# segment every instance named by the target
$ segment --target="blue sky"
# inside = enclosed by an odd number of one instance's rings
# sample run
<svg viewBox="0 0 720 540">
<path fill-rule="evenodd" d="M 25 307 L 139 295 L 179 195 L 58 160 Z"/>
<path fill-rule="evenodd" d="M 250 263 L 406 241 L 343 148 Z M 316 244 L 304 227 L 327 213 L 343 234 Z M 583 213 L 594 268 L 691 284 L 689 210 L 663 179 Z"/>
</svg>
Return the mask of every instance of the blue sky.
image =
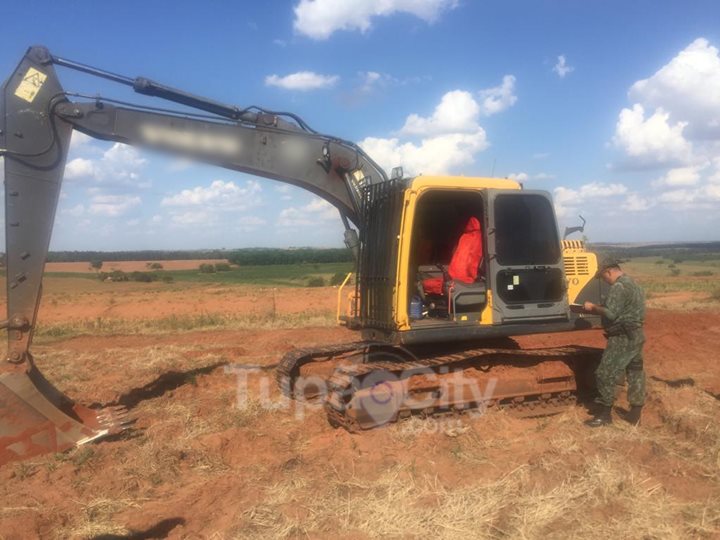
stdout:
<svg viewBox="0 0 720 540">
<path fill-rule="evenodd" d="M 57 55 L 130 76 L 142 76 L 238 106 L 256 105 L 300 114 L 314 129 L 358 142 L 385 168 L 401 165 L 412 174 L 436 172 L 518 178 L 529 188 L 552 191 L 561 225 L 576 223 L 578 212 L 588 218 L 587 236 L 595 241 L 719 240 L 720 216 L 720 4 L 716 1 L 655 1 L 305 0 L 253 2 L 126 1 L 4 1 L 4 45 L 0 53 L 0 75 L 7 77 L 30 44 L 44 44 Z M 342 246 L 342 227 L 336 210 L 304 191 L 274 182 L 128 147 L 74 137 L 51 249 L 162 249 L 267 246 Z M 107 82 L 59 69 L 64 89 L 162 105 Z"/>
</svg>

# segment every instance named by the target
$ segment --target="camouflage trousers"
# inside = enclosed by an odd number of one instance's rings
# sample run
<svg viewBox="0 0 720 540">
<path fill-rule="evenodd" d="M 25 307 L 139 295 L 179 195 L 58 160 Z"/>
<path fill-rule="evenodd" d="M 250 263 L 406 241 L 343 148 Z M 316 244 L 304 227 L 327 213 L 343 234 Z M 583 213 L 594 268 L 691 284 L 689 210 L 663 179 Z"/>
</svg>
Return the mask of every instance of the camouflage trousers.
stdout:
<svg viewBox="0 0 720 540">
<path fill-rule="evenodd" d="M 638 331 L 631 337 L 621 335 L 608 337 L 608 342 L 600 363 L 595 373 L 598 393 L 599 395 L 596 401 L 606 406 L 612 406 L 615 400 L 616 390 L 616 385 L 624 376 L 627 381 L 627 393 L 628 401 L 631 406 L 643 406 L 645 398 L 645 375 L 643 368 L 642 348 L 645 340 L 642 332 Z"/>
</svg>

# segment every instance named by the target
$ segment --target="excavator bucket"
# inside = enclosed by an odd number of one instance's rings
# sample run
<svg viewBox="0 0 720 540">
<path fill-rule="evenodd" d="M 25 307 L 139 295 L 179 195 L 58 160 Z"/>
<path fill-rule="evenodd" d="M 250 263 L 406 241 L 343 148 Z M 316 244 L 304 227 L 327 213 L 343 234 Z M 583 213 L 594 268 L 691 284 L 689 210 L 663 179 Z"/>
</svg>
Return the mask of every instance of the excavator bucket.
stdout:
<svg viewBox="0 0 720 540">
<path fill-rule="evenodd" d="M 131 422 L 124 407 L 118 406 L 95 410 L 75 403 L 59 391 L 33 366 L 29 372 L 5 373 L 0 375 L 0 465 L 47 453 L 60 452 L 124 430 Z"/>
<path fill-rule="evenodd" d="M 0 464 L 23 459 L 49 452 L 58 452 L 122 430 L 127 426 L 126 410 L 119 408 L 94 410 L 75 404 L 44 378 L 35 365 L 29 350 L 40 303 L 42 278 L 72 130 L 71 126 L 54 115 L 54 108 L 67 100 L 53 68 L 49 53 L 43 48 L 31 48 L 2 88 L 0 99 L 0 152 L 5 190 L 5 217 L 7 296 L 7 319 L 0 323 L 0 328 L 7 329 L 7 358 L 0 362 Z"/>
</svg>

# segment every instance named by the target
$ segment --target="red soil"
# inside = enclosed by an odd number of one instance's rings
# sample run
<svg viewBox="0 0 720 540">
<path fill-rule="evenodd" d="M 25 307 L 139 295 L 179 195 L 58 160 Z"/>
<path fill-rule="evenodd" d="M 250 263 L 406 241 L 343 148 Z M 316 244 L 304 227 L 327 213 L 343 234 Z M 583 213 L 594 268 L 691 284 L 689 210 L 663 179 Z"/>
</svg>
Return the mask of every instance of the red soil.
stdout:
<svg viewBox="0 0 720 540">
<path fill-rule="evenodd" d="M 139 391 L 169 370 L 186 372 L 221 361 L 239 364 L 273 365 L 286 352 L 298 347 L 357 339 L 355 334 L 341 328 L 314 328 L 196 332 L 157 336 L 78 337 L 34 348 L 42 369 L 73 397 L 85 402 L 110 402 L 120 397 L 130 401 L 139 419 L 133 434 L 93 445 L 86 460 L 83 448 L 65 457 L 46 456 L 24 465 L 11 464 L 0 469 L 0 538 L 67 537 L 81 524 L 109 521 L 126 529 L 179 538 L 250 536 L 261 533 L 247 528 L 271 488 L 301 478 L 295 503 L 280 508 L 286 516 L 303 516 L 303 502 L 325 492 L 333 481 L 371 481 L 396 466 L 411 467 L 415 476 L 430 475 L 448 490 L 483 481 L 495 481 L 522 466 L 530 466 L 532 489 L 548 489 L 590 456 L 618 455 L 654 478 L 666 492 L 682 502 L 720 497 L 720 485 L 685 459 L 657 448 L 651 436 L 663 432 L 667 404 L 659 399 L 668 381 L 692 377 L 695 391 L 720 395 L 720 312 L 649 311 L 647 321 L 646 370 L 650 378 L 648 406 L 638 442 L 611 441 L 608 448 L 598 448 L 580 422 L 587 416 L 582 408 L 548 419 L 519 420 L 497 412 L 468 422 L 473 431 L 489 441 L 482 449 L 483 466 L 456 457 L 468 440 L 432 430 L 407 440 L 399 427 L 382 428 L 356 435 L 329 427 L 322 411 L 313 411 L 302 420 L 286 409 L 241 421 L 231 421 L 237 378 L 220 367 L 191 372 L 181 383 L 143 394 Z M 42 306 L 44 321 L 59 316 L 94 316 L 94 308 L 111 314 L 156 316 L 181 310 L 181 302 L 162 308 L 167 299 L 161 295 L 147 304 L 125 296 L 111 307 Z M 604 346 L 604 339 L 598 330 L 573 333 L 519 337 L 521 347 L 542 347 L 569 344 Z M 317 294 L 295 289 L 278 293 L 279 309 L 291 311 L 306 307 Z M 264 300 L 251 295 L 227 301 L 227 309 L 248 309 Z M 559 437 L 578 448 L 550 467 Z M 159 364 L 165 371 L 149 370 L 155 354 L 173 350 L 178 359 Z M 250 376 L 252 396 L 261 391 L 263 378 L 261 371 Z M 47 358 L 62 353 L 68 364 L 62 371 Z M 191 290 L 186 302 L 199 310 L 203 300 Z M 118 506 L 104 515 L 98 501 L 108 499 Z M 320 308 L 334 305 L 332 294 L 325 294 Z M 213 306 L 223 305 L 223 295 L 213 296 Z M 277 399 L 273 384 L 269 392 Z"/>
</svg>

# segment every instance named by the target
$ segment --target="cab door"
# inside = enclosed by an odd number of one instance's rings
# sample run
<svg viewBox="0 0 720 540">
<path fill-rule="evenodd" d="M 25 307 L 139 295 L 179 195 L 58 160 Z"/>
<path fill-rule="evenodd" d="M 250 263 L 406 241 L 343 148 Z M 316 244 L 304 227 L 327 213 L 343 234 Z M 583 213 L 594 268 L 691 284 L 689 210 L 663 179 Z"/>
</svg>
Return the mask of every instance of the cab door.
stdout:
<svg viewBox="0 0 720 540">
<path fill-rule="evenodd" d="M 562 255 L 556 219 L 550 194 L 544 191 L 506 190 L 489 189 L 487 202 L 488 230 L 487 236 L 489 285 L 493 292 L 494 324 L 545 322 L 549 320 L 567 320 L 569 316 L 566 286 L 564 278 Z"/>
</svg>

